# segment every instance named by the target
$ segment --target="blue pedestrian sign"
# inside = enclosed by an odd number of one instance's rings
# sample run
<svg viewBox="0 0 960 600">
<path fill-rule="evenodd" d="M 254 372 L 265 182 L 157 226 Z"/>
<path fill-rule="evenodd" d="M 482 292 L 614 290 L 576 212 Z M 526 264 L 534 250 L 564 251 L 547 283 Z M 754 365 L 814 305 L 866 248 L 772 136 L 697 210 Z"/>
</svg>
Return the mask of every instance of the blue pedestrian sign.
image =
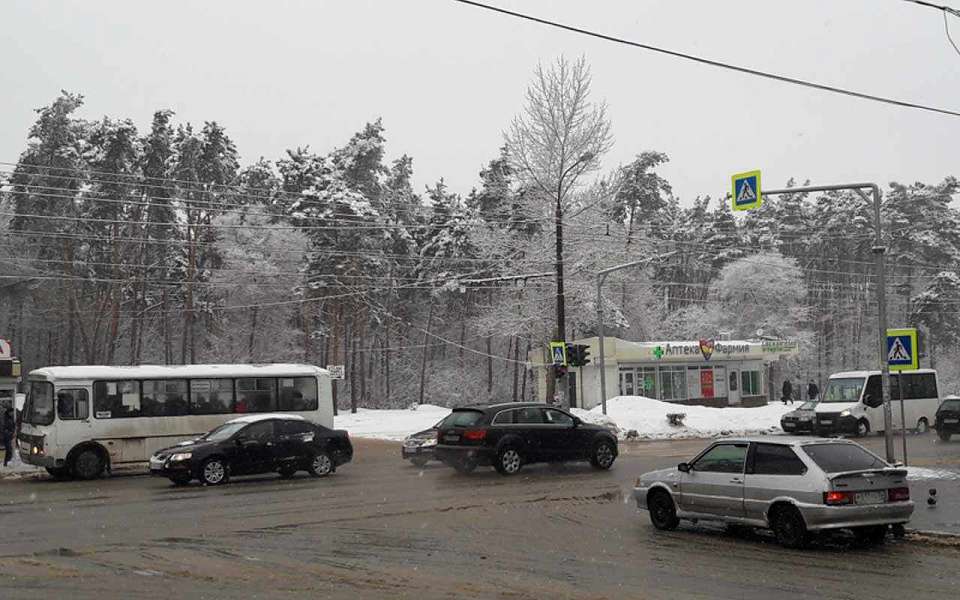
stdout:
<svg viewBox="0 0 960 600">
<path fill-rule="evenodd" d="M 918 344 L 917 330 L 912 328 L 905 329 L 887 329 L 887 360 L 890 371 L 896 371 L 915 370 L 919 368 Z"/>
<path fill-rule="evenodd" d="M 732 175 L 732 206 L 733 210 L 738 211 L 748 210 L 760 207 L 762 203 L 761 180 L 761 174 L 759 170 Z"/>
<path fill-rule="evenodd" d="M 552 365 L 559 366 L 567 366 L 566 346 L 565 342 L 550 342 L 551 358 Z"/>
</svg>

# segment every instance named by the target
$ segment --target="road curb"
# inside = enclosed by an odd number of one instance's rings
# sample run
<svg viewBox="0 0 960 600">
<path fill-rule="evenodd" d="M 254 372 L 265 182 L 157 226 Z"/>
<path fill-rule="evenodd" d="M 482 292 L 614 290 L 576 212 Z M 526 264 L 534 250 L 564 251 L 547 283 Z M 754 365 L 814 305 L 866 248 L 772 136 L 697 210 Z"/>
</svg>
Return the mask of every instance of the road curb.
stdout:
<svg viewBox="0 0 960 600">
<path fill-rule="evenodd" d="M 960 548 L 960 533 L 930 530 L 925 530 L 907 529 L 905 533 L 906 540 L 917 543 L 955 548 Z"/>
</svg>

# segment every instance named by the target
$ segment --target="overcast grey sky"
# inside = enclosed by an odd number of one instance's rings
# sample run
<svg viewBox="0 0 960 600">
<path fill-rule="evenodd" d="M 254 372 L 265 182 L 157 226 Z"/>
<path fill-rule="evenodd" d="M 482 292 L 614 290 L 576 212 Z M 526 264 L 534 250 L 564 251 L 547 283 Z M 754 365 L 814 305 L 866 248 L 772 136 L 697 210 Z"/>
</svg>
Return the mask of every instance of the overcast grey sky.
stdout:
<svg viewBox="0 0 960 600">
<path fill-rule="evenodd" d="M 71 2 L 4 0 L 0 5 L 0 161 L 16 161 L 37 108 L 51 102 L 62 88 L 86 95 L 83 117 L 131 117 L 145 131 L 154 110 L 171 107 L 182 121 L 218 120 L 235 140 L 245 162 L 282 157 L 283 150 L 304 144 L 321 153 L 343 143 L 367 121 L 383 117 L 390 159 L 404 153 L 413 156 L 417 189 L 442 177 L 456 191 L 467 193 L 477 182 L 479 169 L 497 154 L 506 124 L 521 109 L 523 93 L 536 62 L 584 54 L 593 68 L 595 99 L 606 99 L 617 144 L 604 162 L 610 169 L 647 149 L 666 152 L 672 161 L 661 170 L 685 203 L 697 195 L 726 193 L 731 172 L 760 168 L 767 188 L 780 187 L 790 176 L 826 183 L 856 180 L 933 182 L 959 173 L 960 119 L 866 102 L 722 71 L 485 12 L 447 0 L 352 0 L 157 2 Z M 599 2 L 488 0 L 494 4 L 650 44 L 871 93 L 960 110 L 960 59 L 945 38 L 941 13 L 898 0 L 632 0 Z M 953 19 L 954 38 L 960 40 L 960 19 Z"/>
</svg>

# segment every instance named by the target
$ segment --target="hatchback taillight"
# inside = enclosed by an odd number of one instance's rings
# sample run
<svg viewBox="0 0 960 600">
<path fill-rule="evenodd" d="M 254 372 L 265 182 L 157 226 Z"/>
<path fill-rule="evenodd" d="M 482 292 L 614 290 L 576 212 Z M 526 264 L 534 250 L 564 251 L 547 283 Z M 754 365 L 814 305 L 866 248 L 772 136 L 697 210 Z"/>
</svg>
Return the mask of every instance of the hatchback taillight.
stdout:
<svg viewBox="0 0 960 600">
<path fill-rule="evenodd" d="M 841 491 L 829 491 L 824 493 L 824 504 L 832 506 L 843 505 L 853 504 L 853 495 L 851 492 Z"/>
<path fill-rule="evenodd" d="M 463 437 L 465 440 L 472 441 L 480 441 L 485 439 L 487 433 L 487 429 L 469 429 L 464 432 Z"/>
<path fill-rule="evenodd" d="M 898 488 L 892 488 L 888 489 L 888 502 L 897 502 L 906 501 L 910 500 L 910 491 L 908 487 L 902 487 Z"/>
</svg>

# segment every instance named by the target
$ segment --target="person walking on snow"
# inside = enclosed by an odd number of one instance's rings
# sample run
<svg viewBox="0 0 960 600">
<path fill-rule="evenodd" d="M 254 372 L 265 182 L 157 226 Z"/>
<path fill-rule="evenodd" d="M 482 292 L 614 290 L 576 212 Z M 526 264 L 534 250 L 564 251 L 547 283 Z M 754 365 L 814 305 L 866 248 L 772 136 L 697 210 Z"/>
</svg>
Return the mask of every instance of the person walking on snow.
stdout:
<svg viewBox="0 0 960 600">
<path fill-rule="evenodd" d="M 13 451 L 12 442 L 16 427 L 15 418 L 12 407 L 7 407 L 0 415 L 0 437 L 2 440 L 4 451 L 4 466 L 7 466 L 10 461 L 13 460 Z"/>
<path fill-rule="evenodd" d="M 815 382 L 811 379 L 808 384 L 807 389 L 808 401 L 817 401 L 819 396 L 819 389 Z"/>
<path fill-rule="evenodd" d="M 787 404 L 788 400 L 792 405 L 793 401 L 793 387 L 789 379 L 790 378 L 784 379 L 782 390 L 782 400 L 783 404 Z"/>
</svg>

